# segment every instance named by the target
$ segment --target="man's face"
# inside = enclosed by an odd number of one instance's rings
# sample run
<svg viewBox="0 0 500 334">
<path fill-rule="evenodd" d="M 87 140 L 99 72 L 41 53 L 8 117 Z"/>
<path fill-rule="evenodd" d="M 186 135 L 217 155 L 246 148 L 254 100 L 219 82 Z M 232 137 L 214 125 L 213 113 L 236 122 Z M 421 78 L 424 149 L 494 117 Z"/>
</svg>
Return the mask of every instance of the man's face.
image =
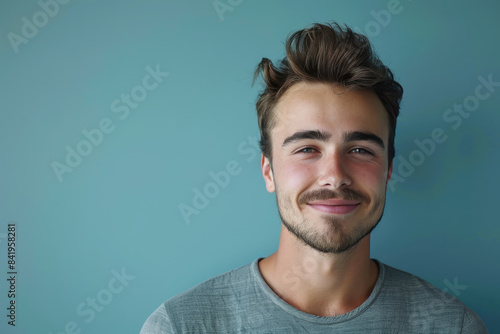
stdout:
<svg viewBox="0 0 500 334">
<path fill-rule="evenodd" d="M 277 118 L 275 127 L 271 130 L 272 150 L 272 166 L 267 158 L 262 158 L 262 170 L 268 192 L 276 192 L 278 208 L 284 226 L 293 234 L 308 245 L 322 252 L 338 253 L 348 250 L 371 232 L 382 216 L 385 203 L 386 185 L 393 167 L 388 165 L 388 149 L 389 122 L 387 113 L 376 94 L 370 91 L 346 91 L 341 88 L 319 83 L 309 84 L 301 82 L 291 87 L 278 103 L 275 110 Z"/>
</svg>

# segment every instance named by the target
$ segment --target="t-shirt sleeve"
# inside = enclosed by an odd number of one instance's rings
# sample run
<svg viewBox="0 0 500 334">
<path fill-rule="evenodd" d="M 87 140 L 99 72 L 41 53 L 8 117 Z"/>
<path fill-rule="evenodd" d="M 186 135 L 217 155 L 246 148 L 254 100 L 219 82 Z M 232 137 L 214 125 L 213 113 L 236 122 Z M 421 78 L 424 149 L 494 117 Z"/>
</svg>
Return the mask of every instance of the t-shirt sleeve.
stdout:
<svg viewBox="0 0 500 334">
<path fill-rule="evenodd" d="M 145 322 L 139 334 L 171 334 L 175 333 L 168 315 L 165 308 L 164 304 L 163 304 L 155 310 L 148 318 Z"/>
<path fill-rule="evenodd" d="M 466 305 L 465 307 L 465 311 L 462 329 L 461 333 L 464 334 L 488 334 L 488 331 L 485 325 L 478 315 L 468 307 Z"/>
</svg>

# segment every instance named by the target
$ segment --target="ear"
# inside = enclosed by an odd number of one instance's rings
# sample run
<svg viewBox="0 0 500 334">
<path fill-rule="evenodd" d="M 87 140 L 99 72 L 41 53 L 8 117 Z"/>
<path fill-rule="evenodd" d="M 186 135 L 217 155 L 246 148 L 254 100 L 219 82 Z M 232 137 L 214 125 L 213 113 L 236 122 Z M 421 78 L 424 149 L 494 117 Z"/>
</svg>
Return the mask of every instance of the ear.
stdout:
<svg viewBox="0 0 500 334">
<path fill-rule="evenodd" d="M 387 179 L 386 183 L 388 183 L 391 177 L 392 173 L 393 166 L 393 162 L 391 161 L 388 171 L 387 175 Z"/>
<path fill-rule="evenodd" d="M 266 158 L 263 153 L 261 156 L 261 167 L 262 173 L 266 186 L 267 191 L 271 193 L 275 192 L 275 188 L 273 172 L 268 158 Z"/>
</svg>

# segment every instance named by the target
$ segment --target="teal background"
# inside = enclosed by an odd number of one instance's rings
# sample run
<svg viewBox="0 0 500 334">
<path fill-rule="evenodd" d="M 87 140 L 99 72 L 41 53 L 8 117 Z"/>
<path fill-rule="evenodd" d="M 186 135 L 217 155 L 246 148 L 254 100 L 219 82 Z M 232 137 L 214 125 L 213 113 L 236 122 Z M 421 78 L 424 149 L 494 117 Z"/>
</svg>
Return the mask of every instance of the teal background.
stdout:
<svg viewBox="0 0 500 334">
<path fill-rule="evenodd" d="M 369 35 L 382 60 L 389 65 L 405 89 L 396 140 L 396 155 L 407 159 L 417 147 L 413 140 L 429 138 L 434 128 L 441 128 L 447 136 L 412 174 L 388 192 L 385 216 L 373 235 L 372 257 L 419 276 L 457 296 L 480 315 L 492 333 L 499 333 L 500 291 L 500 226 L 498 217 L 500 86 L 454 130 L 443 118 L 445 111 L 475 93 L 479 75 L 500 82 L 499 1 L 400 1 L 400 13 L 392 15 L 390 22 L 378 23 L 371 13 L 387 9 L 388 1 L 260 1 L 220 0 L 232 9 L 219 16 L 211 1 L 73 1 L 59 5 L 58 12 L 16 51 L 8 37 L 9 32 L 22 36 L 23 16 L 33 23 L 33 15 L 42 10 L 38 1 L 21 1 L 3 1 L 0 5 L 1 98 L 0 125 L 0 266 L 7 275 L 7 223 L 17 222 L 17 327 L 8 326 L 5 314 L 0 319 L 0 333 L 61 333 L 72 320 L 82 333 L 138 333 L 147 316 L 164 301 L 206 279 L 272 253 L 277 247 L 280 224 L 273 195 L 266 192 L 260 173 L 258 151 L 252 146 L 258 134 L 254 104 L 261 86 L 251 87 L 253 70 L 263 56 L 276 61 L 284 56 L 283 42 L 288 34 L 313 23 L 336 20 Z M 51 165 L 54 161 L 65 163 L 67 145 L 74 149 L 85 138 L 81 131 L 94 129 L 107 117 L 115 127 L 72 172 L 64 173 L 60 183 Z M 156 68 L 169 73 L 124 120 L 110 108 L 113 101 L 142 83 L 147 67 Z M 237 161 L 239 168 L 225 187 L 211 188 L 213 198 L 186 222 L 179 209 L 180 204 L 192 205 L 195 189 L 202 191 L 212 180 L 209 173 L 224 170 L 230 161 Z M 78 306 L 99 295 L 106 302 L 90 321 L 90 306 L 82 317 L 77 311 Z M 120 292 L 109 294 L 109 283 L 122 268 L 131 277 Z M 1 308 L 6 307 L 7 281 L 0 280 Z M 464 288 L 453 293 L 446 284 L 456 281 Z"/>
</svg>

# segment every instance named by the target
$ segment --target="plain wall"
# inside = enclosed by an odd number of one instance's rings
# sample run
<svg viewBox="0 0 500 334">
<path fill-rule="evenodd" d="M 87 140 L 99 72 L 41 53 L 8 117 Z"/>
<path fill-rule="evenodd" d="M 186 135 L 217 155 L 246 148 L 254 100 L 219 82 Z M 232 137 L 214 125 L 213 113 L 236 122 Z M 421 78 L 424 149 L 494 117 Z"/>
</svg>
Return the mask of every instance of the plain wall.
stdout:
<svg viewBox="0 0 500 334">
<path fill-rule="evenodd" d="M 500 226 L 498 217 L 500 89 L 499 3 L 495 1 L 321 1 L 279 1 L 221 0 L 226 11 L 218 13 L 212 1 L 68 1 L 29 1 L 0 3 L 1 100 L 0 123 L 0 266 L 7 272 L 7 223 L 16 222 L 17 327 L 8 326 L 5 315 L 0 323 L 1 333 L 58 333 L 78 328 L 83 333 L 137 333 L 148 315 L 165 300 L 213 276 L 271 254 L 277 248 L 280 225 L 273 194 L 267 194 L 260 172 L 260 153 L 256 147 L 258 132 L 254 105 L 261 86 L 251 86 L 254 69 L 263 56 L 276 61 L 284 57 L 284 42 L 289 33 L 318 22 L 338 21 L 368 35 L 383 61 L 392 69 L 405 90 L 397 131 L 394 170 L 400 180 L 388 187 L 386 213 L 372 236 L 372 257 L 417 275 L 461 299 L 481 316 L 492 333 L 500 332 L 499 246 Z M 227 181 L 216 183 L 210 174 L 229 169 L 232 173 Z M 1 280 L 0 293 L 7 302 L 8 281 Z M 193 210 L 187 219 L 181 212 L 189 206 Z M 203 201 L 197 191 L 212 196 Z"/>
</svg>

